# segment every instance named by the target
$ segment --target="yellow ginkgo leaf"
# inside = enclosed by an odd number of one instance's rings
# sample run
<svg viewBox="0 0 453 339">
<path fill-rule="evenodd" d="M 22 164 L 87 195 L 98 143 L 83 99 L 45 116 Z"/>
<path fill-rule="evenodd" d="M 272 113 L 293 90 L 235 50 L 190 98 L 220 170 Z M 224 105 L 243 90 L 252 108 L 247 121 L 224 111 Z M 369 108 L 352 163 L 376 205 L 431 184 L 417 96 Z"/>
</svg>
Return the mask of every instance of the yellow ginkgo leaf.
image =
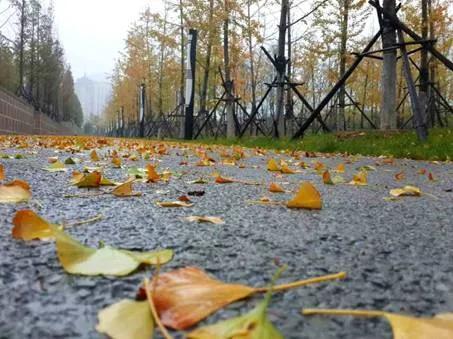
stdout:
<svg viewBox="0 0 453 339">
<path fill-rule="evenodd" d="M 22 185 L 0 185 L 0 203 L 16 203 L 28 201 L 31 197 L 31 192 L 23 187 Z"/>
<path fill-rule="evenodd" d="M 98 317 L 99 321 L 96 327 L 96 330 L 101 333 L 105 334 L 114 339 L 152 339 L 153 337 L 154 324 L 150 308 L 147 301 L 137 301 L 125 299 L 105 308 L 98 313 Z"/>
<path fill-rule="evenodd" d="M 222 219 L 218 217 L 206 216 L 189 216 L 184 219 L 190 222 L 206 223 L 219 224 L 223 224 L 225 223 Z"/>
<path fill-rule="evenodd" d="M 157 205 L 161 207 L 171 208 L 172 207 L 189 207 L 193 206 L 193 204 L 181 201 L 173 201 L 169 202 L 156 202 Z"/>
<path fill-rule="evenodd" d="M 275 159 L 271 158 L 271 160 L 270 158 L 267 164 L 267 167 L 268 171 L 279 171 L 281 170 L 280 167 Z"/>
<path fill-rule="evenodd" d="M 289 167 L 286 163 L 282 162 L 280 171 L 282 172 L 280 173 L 287 174 L 294 174 L 297 172 L 290 168 Z"/>
<path fill-rule="evenodd" d="M 269 191 L 273 193 L 284 193 L 286 192 L 279 184 L 272 182 L 269 187 Z"/>
<path fill-rule="evenodd" d="M 120 185 L 115 188 L 111 193 L 117 197 L 128 197 L 139 196 L 142 194 L 139 192 L 133 192 L 133 188 L 132 186 L 134 181 L 135 181 L 134 177 L 127 180 L 127 181 Z"/>
<path fill-rule="evenodd" d="M 17 239 L 21 239 L 27 241 L 35 239 L 45 239 L 53 237 L 53 233 L 48 222 L 32 211 L 30 210 L 21 210 L 16 213 L 13 219 L 13 225 L 12 234 L 13 238 Z"/>
<path fill-rule="evenodd" d="M 67 170 L 67 168 L 65 168 L 65 164 L 60 161 L 56 160 L 58 161 L 53 162 L 50 166 L 43 168 L 45 170 L 49 172 L 66 172 Z"/>
<path fill-rule="evenodd" d="M 352 180 L 349 184 L 353 185 L 362 186 L 366 186 L 368 183 L 367 177 L 368 175 L 367 171 L 363 170 L 358 173 L 354 175 Z"/>
<path fill-rule="evenodd" d="M 100 160 L 100 159 L 96 151 L 97 150 L 93 150 L 90 154 L 90 159 L 95 162 L 101 161 Z"/>
<path fill-rule="evenodd" d="M 160 180 L 161 179 L 159 174 L 157 173 L 154 165 L 150 164 L 148 164 L 147 167 L 147 176 L 148 182 L 156 182 Z"/>
<path fill-rule="evenodd" d="M 344 173 L 345 171 L 345 165 L 342 163 L 338 165 L 336 169 L 337 172 L 340 173 Z"/>
<path fill-rule="evenodd" d="M 73 178 L 72 181 L 77 187 L 82 188 L 95 188 L 99 187 L 101 182 L 102 176 L 100 172 L 96 171 L 93 171 L 95 172 L 84 174 L 73 174 Z"/>
<path fill-rule="evenodd" d="M 320 194 L 316 188 L 312 184 L 308 182 L 303 182 L 300 187 L 298 192 L 295 197 L 291 200 L 287 202 L 287 207 L 290 208 L 315 209 L 322 209 L 322 202 Z"/>
<path fill-rule="evenodd" d="M 405 186 L 402 188 L 394 189 L 390 190 L 390 195 L 394 197 L 407 196 L 421 196 L 422 193 L 419 187 L 411 186 L 407 185 L 409 186 Z"/>
<path fill-rule="evenodd" d="M 318 309 L 303 309 L 303 315 L 337 315 L 348 316 L 371 317 L 384 317 L 389 321 L 393 331 L 394 339 L 449 339 L 453 338 L 453 313 L 440 314 L 430 318 L 421 318 L 402 315 L 379 311 L 344 310 Z"/>
<path fill-rule="evenodd" d="M 66 271 L 73 274 L 88 275 L 105 275 L 124 276 L 134 271 L 141 263 L 163 265 L 172 259 L 173 254 L 173 250 L 166 250 L 147 252 L 139 252 L 117 249 L 107 246 L 98 249 L 87 247 L 82 244 L 54 226 L 50 225 L 55 237 L 58 258 Z"/>
</svg>

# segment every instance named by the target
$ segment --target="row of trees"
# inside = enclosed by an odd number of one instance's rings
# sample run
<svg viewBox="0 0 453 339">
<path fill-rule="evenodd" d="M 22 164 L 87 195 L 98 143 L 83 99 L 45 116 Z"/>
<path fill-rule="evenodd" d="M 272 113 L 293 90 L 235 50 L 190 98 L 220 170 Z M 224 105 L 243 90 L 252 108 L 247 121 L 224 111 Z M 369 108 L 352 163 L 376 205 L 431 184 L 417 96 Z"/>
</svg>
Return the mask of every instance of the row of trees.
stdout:
<svg viewBox="0 0 453 339">
<path fill-rule="evenodd" d="M 105 113 L 104 120 L 108 123 L 116 120 L 118 111 L 122 106 L 127 121 L 137 121 L 138 89 L 143 82 L 146 86 L 148 98 L 147 117 L 159 118 L 170 113 L 183 113 L 185 41 L 185 34 L 190 27 L 199 30 L 199 45 L 197 59 L 196 99 L 199 115 L 203 116 L 213 106 L 224 90 L 221 85 L 220 68 L 228 86 L 232 79 L 235 87 L 226 88 L 226 124 L 229 137 L 235 134 L 234 121 L 231 113 L 235 95 L 252 111 L 267 88 L 265 83 L 271 83 L 277 73 L 259 48 L 262 44 L 273 54 L 290 58 L 285 72 L 291 80 L 305 84 L 298 87 L 313 108 L 344 73 L 355 57 L 349 53 L 362 50 L 378 27 L 375 13 L 365 0 L 304 1 L 234 0 L 174 0 L 165 2 L 164 13 L 154 13 L 148 8 L 131 28 L 123 51 L 114 70 L 113 81 L 113 98 Z M 402 63 L 396 63 L 396 50 L 388 66 L 388 55 L 384 55 L 384 61 L 376 54 L 362 63 L 345 86 L 341 88 L 326 111 L 328 125 L 335 130 L 367 128 L 373 125 L 386 129 L 402 127 L 412 113 L 408 102 L 398 103 L 407 95 L 403 75 Z M 446 55 L 451 55 L 453 23 L 447 0 L 420 0 L 404 3 L 399 15 L 413 30 L 424 32 L 424 37 L 437 40 L 436 47 Z M 264 115 L 277 117 L 280 134 L 291 133 L 291 120 L 293 116 L 303 117 L 309 114 L 307 108 L 299 103 L 292 93 L 282 94 L 277 89 L 263 106 Z M 430 79 L 447 99 L 453 97 L 452 75 L 434 59 L 429 58 Z M 410 56 L 414 64 L 420 65 L 427 54 L 414 53 Z M 381 84 L 394 83 L 394 97 L 389 97 L 389 87 Z M 278 36 L 278 24 L 287 28 L 283 36 Z M 395 7 L 395 0 L 385 0 L 383 5 Z M 417 70 L 413 68 L 414 78 L 418 77 Z M 369 122 L 360 111 L 369 117 Z M 313 124 L 314 130 L 320 127 Z M 409 50 L 419 47 L 414 45 Z"/>
<path fill-rule="evenodd" d="M 71 121 L 80 127 L 83 123 L 83 114 L 81 106 L 74 90 L 74 81 L 70 67 L 65 61 L 63 48 L 55 35 L 53 10 L 52 5 L 44 9 L 41 0 L 11 0 L 7 2 L 0 0 L 0 4 L 5 6 L 0 15 L 0 86 L 15 93 L 24 98 L 38 109 L 42 111 L 58 121 Z M 8 36 L 2 32 L 1 28 L 11 26 L 15 32 L 13 36 Z"/>
</svg>

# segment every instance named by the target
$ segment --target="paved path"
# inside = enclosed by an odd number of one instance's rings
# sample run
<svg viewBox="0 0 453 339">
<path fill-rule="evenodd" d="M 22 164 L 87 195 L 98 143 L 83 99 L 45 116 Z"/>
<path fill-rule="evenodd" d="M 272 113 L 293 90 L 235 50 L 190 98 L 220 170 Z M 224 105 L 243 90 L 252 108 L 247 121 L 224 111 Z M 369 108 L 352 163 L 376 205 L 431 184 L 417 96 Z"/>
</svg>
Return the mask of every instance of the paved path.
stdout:
<svg viewBox="0 0 453 339">
<path fill-rule="evenodd" d="M 348 161 L 344 177 L 349 180 L 359 166 L 370 165 L 377 169 L 369 172 L 369 185 L 362 187 L 347 185 L 326 186 L 314 170 L 308 169 L 296 174 L 279 177 L 265 169 L 268 157 L 293 159 L 287 155 L 255 155 L 254 150 L 246 151 L 247 157 L 241 162 L 245 168 L 234 166 L 197 167 L 193 165 L 198 161 L 191 150 L 169 149 L 169 154 L 158 157 L 160 170 L 168 168 L 176 174 L 169 183 L 135 184 L 135 190 L 145 192 L 141 197 L 121 199 L 110 196 L 68 199 L 62 196 L 82 191 L 69 184 L 71 170 L 66 173 L 49 173 L 42 170 L 49 156 L 57 156 L 64 160 L 70 153 L 41 148 L 16 149 L 3 142 L 0 153 L 25 155 L 26 159 L 0 159 L 8 179 L 19 178 L 30 182 L 35 201 L 28 204 L 0 205 L 0 338 L 94 338 L 101 337 L 95 330 L 98 310 L 123 298 L 132 298 L 143 277 L 150 275 L 150 270 L 142 270 L 125 278 L 85 277 L 69 275 L 60 266 L 52 243 L 15 241 L 10 234 L 12 217 L 15 211 L 30 207 L 50 221 L 81 220 L 102 213 L 105 219 L 94 224 L 71 228 L 70 234 L 93 247 L 101 240 L 116 247 L 139 249 L 171 248 L 175 249 L 175 258 L 164 270 L 186 266 L 199 266 L 222 280 L 258 286 L 265 285 L 276 270 L 275 259 L 290 266 L 281 278 L 283 282 L 343 271 L 348 272 L 348 278 L 342 281 L 320 284 L 274 295 L 270 309 L 270 318 L 287 338 L 391 338 L 390 328 L 385 321 L 369 319 L 302 317 L 299 311 L 304 307 L 374 309 L 428 316 L 453 309 L 453 165 L 403 160 L 397 160 L 394 165 L 382 165 L 382 159 L 361 157 L 353 158 L 333 157 L 301 158 L 308 164 L 319 161 L 331 168 Z M 279 182 L 293 191 L 303 179 L 312 182 L 321 193 L 324 205 L 322 211 L 290 210 L 283 207 L 251 205 L 246 202 L 266 195 L 279 200 L 288 200 L 292 194 L 272 195 L 267 190 L 270 181 Z M 169 209 L 157 207 L 155 201 L 174 200 L 182 194 L 196 190 L 206 190 L 206 195 L 194 199 L 193 208 Z M 208 318 L 204 324 L 240 314 L 249 310 L 261 299 L 257 297 L 233 305 Z M 429 194 L 418 198 L 409 197 L 396 201 L 385 201 L 391 188 L 401 187 L 406 184 L 416 185 Z M 250 181 L 264 182 L 259 187 L 240 184 L 214 184 L 211 174 L 215 169 L 225 176 Z M 223 217 L 225 225 L 198 224 L 189 223 L 181 218 L 191 215 L 207 215 Z M 126 169 L 114 169 L 107 166 L 105 173 L 107 177 L 120 181 L 126 178 Z M 72 167 L 80 170 L 85 165 L 92 165 L 86 151 L 72 156 L 84 159 L 84 163 Z M 149 161 L 124 162 L 125 167 L 144 167 Z M 206 185 L 188 184 L 202 175 L 211 182 Z M 417 174 L 421 167 L 431 172 L 437 180 L 429 181 L 426 175 Z M 403 170 L 407 178 L 397 183 L 393 175 Z M 219 160 L 218 150 L 208 154 Z M 99 154 L 104 155 L 107 149 L 100 149 Z M 187 159 L 189 166 L 179 165 Z"/>
</svg>

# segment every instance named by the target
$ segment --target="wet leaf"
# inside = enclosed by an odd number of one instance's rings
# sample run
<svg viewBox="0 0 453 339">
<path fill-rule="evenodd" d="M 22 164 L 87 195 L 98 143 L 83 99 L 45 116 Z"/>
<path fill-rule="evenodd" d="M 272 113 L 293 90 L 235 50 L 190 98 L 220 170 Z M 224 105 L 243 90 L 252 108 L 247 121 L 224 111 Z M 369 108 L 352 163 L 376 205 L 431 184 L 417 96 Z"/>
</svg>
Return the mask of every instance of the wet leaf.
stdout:
<svg viewBox="0 0 453 339">
<path fill-rule="evenodd" d="M 431 318 L 421 318 L 402 315 L 379 311 L 343 310 L 318 309 L 303 309 L 303 315 L 333 315 L 367 317 L 385 317 L 389 322 L 393 331 L 394 339 L 449 339 L 453 338 L 453 313 L 439 314 Z"/>
<path fill-rule="evenodd" d="M 358 173 L 354 175 L 352 181 L 351 180 L 349 184 L 359 186 L 365 186 L 368 184 L 368 180 L 367 179 L 368 174 L 367 172 L 362 170 Z"/>
<path fill-rule="evenodd" d="M 269 191 L 273 193 L 284 193 L 286 192 L 279 184 L 272 182 L 269 187 Z"/>
<path fill-rule="evenodd" d="M 135 301 L 126 299 L 105 308 L 98 313 L 98 317 L 99 321 L 96 327 L 96 330 L 101 333 L 105 334 L 114 339 L 153 339 L 154 324 L 150 308 L 147 301 Z"/>
<path fill-rule="evenodd" d="M 181 201 L 174 201 L 170 202 L 156 202 L 157 205 L 161 207 L 169 208 L 178 207 L 176 208 L 183 207 L 192 207 L 193 205 L 193 204 Z"/>
<path fill-rule="evenodd" d="M 32 211 L 30 210 L 21 210 L 16 213 L 12 221 L 14 226 L 12 230 L 12 234 L 13 238 L 17 239 L 21 239 L 27 241 L 37 239 L 44 239 L 53 238 L 53 233 L 48 222 Z"/>
<path fill-rule="evenodd" d="M 206 223 L 219 224 L 223 224 L 225 223 L 222 219 L 218 217 L 206 216 L 189 216 L 184 219 L 190 222 Z"/>
<path fill-rule="evenodd" d="M 22 185 L 16 184 L 12 185 L 0 185 L 0 203 L 15 203 L 24 202 L 28 201 L 31 197 L 31 192 L 27 189 L 25 189 Z"/>
<path fill-rule="evenodd" d="M 411 186 L 407 185 L 409 186 L 405 186 L 402 188 L 393 189 L 390 191 L 390 195 L 394 197 L 409 196 L 421 196 L 422 193 L 419 187 Z"/>
<path fill-rule="evenodd" d="M 65 164 L 60 161 L 56 161 L 49 166 L 44 168 L 43 169 L 49 172 L 66 172 L 67 170 L 67 168 L 65 168 Z"/>
<path fill-rule="evenodd" d="M 291 200 L 287 202 L 287 207 L 290 208 L 313 209 L 322 209 L 322 202 L 320 194 L 317 190 L 311 183 L 307 182 L 303 182 L 300 187 L 298 192 L 295 197 Z"/>
<path fill-rule="evenodd" d="M 60 262 L 66 271 L 72 274 L 89 275 L 104 275 L 125 276 L 136 270 L 140 264 L 164 264 L 168 262 L 172 259 L 173 253 L 171 250 L 164 250 L 148 252 L 139 252 L 116 249 L 109 246 L 105 246 L 99 249 L 92 248 L 85 246 L 62 231 L 53 226 L 50 226 L 55 236 L 57 252 Z"/>
</svg>

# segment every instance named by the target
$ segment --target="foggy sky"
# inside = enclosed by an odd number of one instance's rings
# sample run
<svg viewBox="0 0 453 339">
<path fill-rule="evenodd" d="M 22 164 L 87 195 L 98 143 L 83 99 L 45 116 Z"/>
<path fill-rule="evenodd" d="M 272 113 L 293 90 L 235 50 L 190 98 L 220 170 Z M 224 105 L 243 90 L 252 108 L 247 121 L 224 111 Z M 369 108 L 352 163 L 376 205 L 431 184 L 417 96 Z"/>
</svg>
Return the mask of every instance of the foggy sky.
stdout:
<svg viewBox="0 0 453 339">
<path fill-rule="evenodd" d="M 115 61 L 124 45 L 128 30 L 131 24 L 139 18 L 139 13 L 149 5 L 156 11 L 162 8 L 161 0 L 54 0 L 55 10 L 56 31 L 60 40 L 64 46 L 66 59 L 71 66 L 75 79 L 87 74 L 111 73 Z"/>
</svg>

